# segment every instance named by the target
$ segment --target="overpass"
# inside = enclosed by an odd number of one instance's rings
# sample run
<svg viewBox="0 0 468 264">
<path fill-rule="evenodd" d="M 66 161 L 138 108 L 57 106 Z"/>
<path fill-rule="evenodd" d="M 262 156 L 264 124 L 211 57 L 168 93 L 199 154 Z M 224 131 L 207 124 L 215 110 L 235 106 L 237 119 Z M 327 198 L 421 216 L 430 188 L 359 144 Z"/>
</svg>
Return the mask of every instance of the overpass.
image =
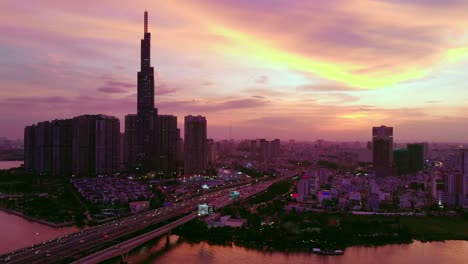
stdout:
<svg viewBox="0 0 468 264">
<path fill-rule="evenodd" d="M 144 234 L 121 243 L 81 259 L 72 263 L 80 264 L 84 264 L 99 263 L 112 258 L 120 256 L 124 256 L 133 249 L 151 240 L 161 236 L 169 232 L 173 229 L 179 226 L 196 218 L 199 215 L 195 212 L 190 214 L 162 227 Z"/>
<path fill-rule="evenodd" d="M 169 207 L 160 208 L 131 216 L 63 237 L 28 248 L 22 249 L 0 257 L 2 259 L 11 263 L 52 263 L 69 262 L 74 259 L 79 258 L 84 254 L 90 256 L 83 259 L 84 262 L 77 261 L 77 263 L 94 263 L 126 253 L 144 243 L 168 232 L 174 228 L 187 222 L 197 217 L 192 211 L 197 209 L 198 204 L 204 202 L 210 203 L 214 205 L 218 208 L 224 207 L 231 202 L 228 197 L 229 192 L 224 189 L 192 198 Z M 292 172 L 267 182 L 251 183 L 242 190 L 242 199 L 246 199 L 264 190 L 274 183 L 291 177 L 297 174 L 297 172 Z M 116 241 L 145 228 L 156 225 L 181 216 L 183 217 L 173 222 L 142 235 L 116 245 Z"/>
</svg>

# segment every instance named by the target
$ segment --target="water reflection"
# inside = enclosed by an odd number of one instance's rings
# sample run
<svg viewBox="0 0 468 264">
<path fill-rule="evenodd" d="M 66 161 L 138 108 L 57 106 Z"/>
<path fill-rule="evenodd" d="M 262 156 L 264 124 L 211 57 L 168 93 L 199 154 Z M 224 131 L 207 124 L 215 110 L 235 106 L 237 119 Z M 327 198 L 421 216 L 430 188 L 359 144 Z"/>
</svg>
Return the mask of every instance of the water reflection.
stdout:
<svg viewBox="0 0 468 264">
<path fill-rule="evenodd" d="M 254 263 L 276 264 L 285 263 L 315 263 L 338 264 L 352 263 L 369 264 L 377 263 L 382 264 L 398 263 L 402 264 L 427 263 L 467 263 L 468 255 L 468 241 L 455 241 L 424 243 L 417 241 L 411 244 L 393 245 L 374 247 L 354 247 L 348 248 L 343 256 L 322 256 L 304 253 L 293 253 L 263 252 L 254 250 L 250 250 L 239 247 L 214 246 L 206 243 L 190 244 L 178 240 L 177 236 L 171 236 L 171 243 L 169 247 L 165 247 L 165 239 L 161 239 L 150 246 L 144 251 L 139 251 L 130 255 L 127 263 L 172 263 L 195 264 L 218 263 L 224 264 L 231 263 L 247 264 Z"/>
</svg>

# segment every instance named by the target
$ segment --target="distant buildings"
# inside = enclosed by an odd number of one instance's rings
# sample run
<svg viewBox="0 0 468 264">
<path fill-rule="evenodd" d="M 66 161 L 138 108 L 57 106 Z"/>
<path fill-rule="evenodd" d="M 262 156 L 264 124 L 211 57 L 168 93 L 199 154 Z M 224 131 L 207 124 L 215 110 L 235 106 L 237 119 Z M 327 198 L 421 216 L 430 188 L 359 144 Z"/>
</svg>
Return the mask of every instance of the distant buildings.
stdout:
<svg viewBox="0 0 468 264">
<path fill-rule="evenodd" d="M 257 159 L 261 161 L 267 161 L 271 159 L 272 158 L 276 158 L 280 156 L 280 140 L 278 139 L 272 140 L 274 141 L 269 141 L 265 139 L 258 139 L 254 140 L 251 140 L 250 145 L 250 153 L 251 157 Z"/>
<path fill-rule="evenodd" d="M 399 176 L 408 173 L 416 173 L 424 169 L 424 144 L 408 144 L 406 149 L 402 148 L 396 149 L 394 151 L 394 163 Z"/>
<path fill-rule="evenodd" d="M 409 172 L 415 173 L 424 169 L 424 145 L 422 144 L 409 144 L 407 145 L 408 153 L 408 165 Z"/>
<path fill-rule="evenodd" d="M 409 171 L 409 154 L 407 149 L 398 148 L 400 149 L 394 149 L 394 160 L 395 166 L 397 170 L 398 175 L 403 175 L 408 173 Z"/>
<path fill-rule="evenodd" d="M 379 126 L 381 127 L 373 127 L 372 133 L 373 139 L 373 148 L 372 146 L 373 152 L 373 164 L 377 174 L 383 175 L 388 174 L 391 170 L 393 163 L 393 127 Z"/>
<path fill-rule="evenodd" d="M 219 146 L 213 139 L 208 139 L 207 144 L 207 151 L 208 155 L 207 160 L 208 164 L 215 164 L 217 163 Z"/>
<path fill-rule="evenodd" d="M 207 122 L 205 117 L 201 116 L 192 116 L 190 115 L 185 117 L 185 124 L 184 151 L 185 156 L 184 163 L 184 174 L 186 175 L 205 174 L 207 167 Z"/>
</svg>

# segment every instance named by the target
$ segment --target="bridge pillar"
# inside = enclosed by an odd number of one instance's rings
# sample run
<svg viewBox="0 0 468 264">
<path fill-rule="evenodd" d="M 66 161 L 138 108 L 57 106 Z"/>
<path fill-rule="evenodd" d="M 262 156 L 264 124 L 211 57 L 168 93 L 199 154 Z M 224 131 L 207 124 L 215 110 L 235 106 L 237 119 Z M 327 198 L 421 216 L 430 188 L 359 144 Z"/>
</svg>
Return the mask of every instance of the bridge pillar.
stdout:
<svg viewBox="0 0 468 264">
<path fill-rule="evenodd" d="M 165 236 L 166 242 L 166 244 L 165 244 L 167 248 L 170 244 L 170 240 L 171 232 L 169 232 L 171 231 L 167 232 Z"/>
<path fill-rule="evenodd" d="M 120 263 L 124 264 L 128 263 L 127 261 L 129 254 L 129 252 L 124 252 L 121 254 L 121 258 Z"/>
</svg>

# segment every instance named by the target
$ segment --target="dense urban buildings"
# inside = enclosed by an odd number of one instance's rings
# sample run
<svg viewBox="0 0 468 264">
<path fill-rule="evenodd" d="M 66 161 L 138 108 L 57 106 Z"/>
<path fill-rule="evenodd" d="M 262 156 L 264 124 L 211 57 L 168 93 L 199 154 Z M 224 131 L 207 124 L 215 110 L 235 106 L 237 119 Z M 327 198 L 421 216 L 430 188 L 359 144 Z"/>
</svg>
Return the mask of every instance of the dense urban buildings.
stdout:
<svg viewBox="0 0 468 264">
<path fill-rule="evenodd" d="M 184 152 L 185 156 L 184 163 L 184 175 L 202 175 L 206 173 L 207 165 L 207 122 L 205 117 L 201 116 L 192 116 L 190 115 L 185 117 L 184 146 Z"/>
</svg>

